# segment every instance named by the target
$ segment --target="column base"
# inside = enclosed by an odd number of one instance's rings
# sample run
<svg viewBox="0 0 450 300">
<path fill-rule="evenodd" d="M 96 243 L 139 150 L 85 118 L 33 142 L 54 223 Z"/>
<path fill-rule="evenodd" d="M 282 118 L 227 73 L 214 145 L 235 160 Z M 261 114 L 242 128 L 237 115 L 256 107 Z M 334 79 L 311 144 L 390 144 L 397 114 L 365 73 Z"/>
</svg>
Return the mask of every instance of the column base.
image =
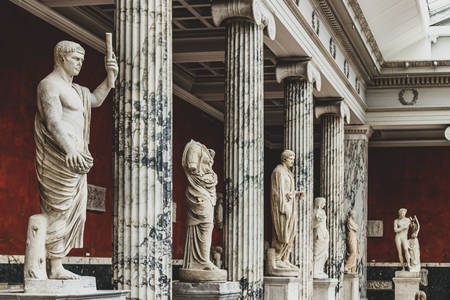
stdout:
<svg viewBox="0 0 450 300">
<path fill-rule="evenodd" d="M 217 299 L 236 300 L 239 298 L 241 290 L 240 289 L 239 282 L 209 282 L 195 283 L 174 281 L 172 286 L 173 292 L 173 299 L 176 300 L 194 299 L 199 300 L 215 300 Z"/>
<path fill-rule="evenodd" d="M 347 273 L 349 274 L 344 274 L 344 288 L 343 292 L 344 300 L 360 300 L 359 287 L 359 274 L 355 273 Z"/>
<path fill-rule="evenodd" d="M 301 285 L 301 280 L 296 277 L 280 277 L 264 276 L 264 300 L 277 300 L 281 299 L 290 300 L 299 300 L 299 292 Z"/>
<path fill-rule="evenodd" d="M 126 297 L 129 293 L 129 291 L 117 290 L 99 290 L 94 292 L 88 293 L 76 294 L 58 293 L 60 294 L 24 293 L 20 292 L 14 293 L 0 293 L 0 300 L 70 300 L 94 300 L 98 299 L 105 300 L 126 300 Z"/>
<path fill-rule="evenodd" d="M 313 282 L 313 299 L 316 300 L 335 300 L 335 289 L 337 285 L 338 281 L 337 279 L 333 279 L 327 278 L 329 279 L 314 279 Z"/>
<path fill-rule="evenodd" d="M 419 290 L 420 280 L 420 273 L 416 272 L 396 271 L 393 280 L 395 287 L 395 300 L 415 299 L 415 295 Z"/>
</svg>

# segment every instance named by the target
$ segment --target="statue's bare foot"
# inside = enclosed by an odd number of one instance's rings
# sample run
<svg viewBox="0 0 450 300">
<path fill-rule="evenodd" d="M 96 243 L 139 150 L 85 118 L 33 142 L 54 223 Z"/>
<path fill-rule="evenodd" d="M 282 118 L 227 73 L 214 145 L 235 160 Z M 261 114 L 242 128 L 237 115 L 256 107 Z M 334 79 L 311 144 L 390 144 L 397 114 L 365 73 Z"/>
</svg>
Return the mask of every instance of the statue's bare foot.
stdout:
<svg viewBox="0 0 450 300">
<path fill-rule="evenodd" d="M 288 261 L 289 260 L 284 260 L 286 261 L 283 261 L 286 265 L 293 269 L 297 269 L 297 266 L 296 266 Z"/>
<path fill-rule="evenodd" d="M 65 269 L 62 266 L 55 269 L 52 269 L 49 275 L 49 279 L 72 280 L 82 279 L 81 278 L 81 276 L 69 271 Z"/>
<path fill-rule="evenodd" d="M 218 270 L 219 268 L 211 262 L 209 262 L 209 264 L 208 262 L 204 268 L 204 270 Z"/>
</svg>

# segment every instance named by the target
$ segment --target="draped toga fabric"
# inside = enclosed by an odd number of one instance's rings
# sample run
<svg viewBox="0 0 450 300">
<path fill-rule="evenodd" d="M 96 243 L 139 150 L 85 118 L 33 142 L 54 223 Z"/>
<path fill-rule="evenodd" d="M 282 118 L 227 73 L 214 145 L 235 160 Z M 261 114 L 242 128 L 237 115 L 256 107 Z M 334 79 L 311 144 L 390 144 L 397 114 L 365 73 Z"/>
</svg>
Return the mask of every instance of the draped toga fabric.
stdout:
<svg viewBox="0 0 450 300">
<path fill-rule="evenodd" d="M 357 264 L 357 260 L 360 252 L 360 248 L 357 234 L 358 228 L 358 226 L 353 219 L 354 218 L 349 218 L 347 222 L 347 260 L 344 269 L 348 272 L 353 272 L 355 269 Z"/>
<path fill-rule="evenodd" d="M 186 199 L 187 217 L 186 221 L 187 229 L 185 245 L 183 268 L 188 269 L 202 269 L 210 263 L 210 251 L 213 225 L 214 211 L 214 207 L 216 203 L 216 192 L 217 176 L 212 168 L 214 155 L 214 151 L 207 148 L 202 144 L 192 140 L 185 146 L 182 159 L 182 163 L 188 182 L 185 194 Z"/>
<path fill-rule="evenodd" d="M 295 237 L 296 211 L 295 186 L 294 176 L 290 170 L 281 164 L 279 164 L 273 171 L 271 177 L 271 210 L 273 225 L 273 232 L 272 245 L 276 250 L 277 259 L 284 261 L 289 259 L 290 251 Z M 286 199 L 288 194 L 291 195 L 291 200 Z"/>
<path fill-rule="evenodd" d="M 61 258 L 67 255 L 72 248 L 83 248 L 83 235 L 86 216 L 87 190 L 87 179 L 86 174 L 77 174 L 68 168 L 65 161 L 65 157 L 66 153 L 61 149 L 47 129 L 44 121 L 37 112 L 35 119 L 35 132 L 36 154 L 35 165 L 39 187 L 41 212 L 48 217 L 48 223 L 46 243 L 47 253 L 47 258 Z M 76 90 L 83 102 L 84 110 L 84 114 L 83 147 L 84 151 L 83 156 L 92 159 L 88 150 L 91 110 L 91 99 L 89 98 L 91 94 L 87 88 L 74 84 L 73 87 Z"/>
</svg>

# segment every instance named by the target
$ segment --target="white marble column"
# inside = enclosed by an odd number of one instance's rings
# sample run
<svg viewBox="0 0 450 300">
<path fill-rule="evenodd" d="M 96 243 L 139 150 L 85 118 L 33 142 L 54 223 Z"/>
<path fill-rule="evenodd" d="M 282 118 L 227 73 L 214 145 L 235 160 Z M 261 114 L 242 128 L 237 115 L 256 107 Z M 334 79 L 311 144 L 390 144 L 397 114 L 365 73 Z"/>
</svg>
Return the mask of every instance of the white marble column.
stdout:
<svg viewBox="0 0 450 300">
<path fill-rule="evenodd" d="M 171 263 L 172 255 L 172 94 L 172 0 L 156 0 L 138 1 L 116 0 L 116 45 L 119 64 L 119 78 L 115 93 L 114 112 L 114 186 L 113 197 L 114 205 L 113 256 L 114 288 L 130 290 L 130 299 L 171 299 L 172 269 Z"/>
<path fill-rule="evenodd" d="M 359 227 L 358 235 L 360 244 L 360 257 L 357 262 L 357 271 L 359 275 L 359 286 L 361 298 L 366 298 L 367 282 L 367 234 L 368 200 L 368 141 L 372 133 L 371 127 L 367 125 L 350 125 L 345 127 L 345 135 L 344 139 L 345 149 L 344 193 L 343 218 L 342 223 L 346 220 L 350 211 L 355 209 L 356 213 L 356 222 Z"/>
<path fill-rule="evenodd" d="M 346 249 L 345 240 L 345 223 L 342 222 L 343 218 L 344 188 L 344 121 L 349 121 L 350 117 L 350 112 L 348 106 L 340 99 L 329 99 L 326 101 L 319 101 L 315 109 L 316 117 L 321 119 L 322 132 L 321 137 L 320 164 L 320 196 L 325 197 L 327 201 L 326 209 L 327 219 L 327 226 L 330 234 L 329 251 L 329 257 L 326 267 L 326 272 L 330 278 L 339 280 L 335 290 L 336 300 L 341 300 L 341 293 L 343 286 L 344 262 Z"/>
<path fill-rule="evenodd" d="M 313 245 L 312 234 L 313 190 L 313 154 L 314 150 L 313 137 L 313 82 L 319 92 L 321 87 L 320 74 L 308 58 L 281 59 L 277 64 L 276 71 L 277 81 L 284 84 L 285 111 L 284 120 L 284 149 L 292 150 L 296 154 L 295 164 L 292 170 L 296 181 L 296 190 L 300 190 L 300 186 L 305 189 L 305 198 L 299 201 L 297 214 L 296 237 L 292 253 L 293 263 L 299 267 L 300 271 L 299 277 L 301 286 L 298 296 L 298 300 L 312 300 L 313 287 L 312 280 L 312 251 Z"/>
<path fill-rule="evenodd" d="M 224 223 L 225 265 L 228 270 L 228 281 L 239 281 L 242 299 L 263 299 L 263 258 L 264 252 L 263 233 L 264 211 L 263 190 L 263 155 L 264 151 L 263 124 L 263 110 L 264 106 L 263 89 L 263 31 L 266 27 L 270 36 L 273 40 L 275 33 L 275 23 L 272 15 L 260 1 L 240 0 L 214 0 L 212 4 L 212 14 L 214 22 L 217 26 L 224 24 L 226 31 L 225 64 L 226 68 L 225 97 L 225 158 L 224 167 L 225 179 L 224 190 L 225 214 Z"/>
</svg>

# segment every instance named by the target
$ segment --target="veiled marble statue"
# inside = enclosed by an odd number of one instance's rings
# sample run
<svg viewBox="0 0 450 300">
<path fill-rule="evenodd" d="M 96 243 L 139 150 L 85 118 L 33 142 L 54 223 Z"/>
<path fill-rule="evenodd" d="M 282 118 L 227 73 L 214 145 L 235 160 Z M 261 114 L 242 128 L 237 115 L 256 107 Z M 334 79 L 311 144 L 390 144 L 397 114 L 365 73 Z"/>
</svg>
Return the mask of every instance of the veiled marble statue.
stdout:
<svg viewBox="0 0 450 300">
<path fill-rule="evenodd" d="M 24 277 L 31 279 L 79 279 L 79 276 L 65 269 L 62 264 L 62 258 L 66 256 L 72 248 L 82 248 L 84 227 L 86 216 L 87 190 L 87 174 L 93 165 L 93 159 L 88 149 L 90 128 L 91 108 L 101 106 L 113 85 L 118 72 L 118 68 L 114 54 L 107 55 L 105 62 L 107 77 L 91 94 L 89 89 L 73 82 L 73 78 L 79 74 L 83 63 L 85 51 L 79 44 L 69 41 L 61 41 L 54 47 L 54 70 L 39 83 L 37 90 L 37 109 L 34 134 L 36 147 L 36 155 L 35 164 L 40 195 L 41 214 L 30 217 L 26 251 Z M 50 264 L 45 266 L 46 258 Z"/>
<path fill-rule="evenodd" d="M 313 225 L 313 279 L 325 279 L 329 277 L 324 271 L 324 267 L 327 260 L 329 256 L 329 233 L 326 226 L 326 213 L 324 209 L 326 203 L 326 199 L 321 197 L 317 197 L 314 202 Z"/>
<path fill-rule="evenodd" d="M 411 219 L 406 217 L 407 209 L 401 208 L 398 212 L 399 217 L 394 221 L 395 243 L 397 250 L 399 260 L 403 271 L 405 270 L 405 266 L 410 269 L 411 258 L 410 256 L 409 249 L 408 234 L 408 230 L 411 224 Z"/>
<path fill-rule="evenodd" d="M 410 218 L 411 222 L 411 236 L 409 240 L 408 241 L 409 246 L 410 262 L 410 272 L 420 272 L 421 265 L 420 264 L 420 250 L 418 238 L 418 233 L 420 229 L 420 225 L 418 220 L 416 216 L 412 217 L 414 218 Z"/>
<path fill-rule="evenodd" d="M 356 215 L 356 211 L 352 210 L 349 215 L 347 222 L 347 256 L 344 268 L 344 273 L 356 273 L 356 267 L 360 252 L 360 246 L 358 238 L 358 232 L 359 228 L 355 220 Z"/>
<path fill-rule="evenodd" d="M 299 191 L 295 191 L 295 179 L 291 169 L 294 163 L 295 157 L 295 153 L 290 150 L 284 150 L 281 156 L 281 163 L 273 171 L 271 177 L 271 211 L 273 227 L 272 244 L 272 248 L 268 250 L 267 257 L 266 274 L 274 276 L 297 276 L 299 270 L 296 266 L 289 262 L 289 257 L 295 236 L 296 214 L 297 200 L 301 198 L 304 194 L 303 190 Z"/>
<path fill-rule="evenodd" d="M 216 187 L 218 178 L 212 168 L 214 161 L 215 152 L 204 145 L 191 139 L 185 146 L 182 158 L 182 164 L 188 183 L 185 193 L 186 201 L 186 211 L 187 215 L 186 222 L 186 233 L 183 266 L 180 270 L 180 278 L 184 281 L 194 282 L 205 281 L 225 281 L 227 272 L 218 268 L 210 259 L 212 237 L 212 233 L 214 225 L 214 207 L 216 204 Z"/>
</svg>

